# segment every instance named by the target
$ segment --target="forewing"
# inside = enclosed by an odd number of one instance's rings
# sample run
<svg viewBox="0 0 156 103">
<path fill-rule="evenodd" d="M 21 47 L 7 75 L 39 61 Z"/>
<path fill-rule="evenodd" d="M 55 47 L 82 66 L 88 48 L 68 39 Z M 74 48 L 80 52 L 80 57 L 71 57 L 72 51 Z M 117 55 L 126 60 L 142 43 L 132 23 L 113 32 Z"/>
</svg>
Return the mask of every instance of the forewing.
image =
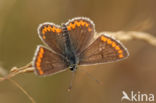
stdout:
<svg viewBox="0 0 156 103">
<path fill-rule="evenodd" d="M 54 74 L 58 72 L 60 72 L 66 70 L 67 67 L 65 61 L 64 62 L 64 57 L 61 55 L 59 55 L 49 50 L 42 46 L 38 46 L 36 52 L 33 62 L 33 65 L 37 74 L 40 75 L 45 75 L 45 76 L 47 75 Z"/>
<path fill-rule="evenodd" d="M 62 54 L 64 54 L 64 40 L 62 30 L 60 27 L 52 23 L 42 23 L 44 24 L 40 24 L 40 26 L 38 28 L 38 32 L 39 36 L 43 42 L 45 42 L 51 49 L 57 53 Z"/>
<path fill-rule="evenodd" d="M 80 65 L 86 65 L 93 64 L 104 63 L 116 61 L 126 58 L 129 55 L 127 49 L 118 41 L 109 36 L 103 34 L 95 40 L 89 47 L 80 54 Z"/>
<path fill-rule="evenodd" d="M 94 24 L 90 19 L 81 17 L 82 18 L 75 18 L 71 20 L 70 20 L 66 23 L 67 29 L 69 33 L 71 40 L 71 42 L 77 54 L 81 53 L 84 49 L 88 47 L 90 43 L 93 38 L 95 30 L 94 29 Z"/>
</svg>

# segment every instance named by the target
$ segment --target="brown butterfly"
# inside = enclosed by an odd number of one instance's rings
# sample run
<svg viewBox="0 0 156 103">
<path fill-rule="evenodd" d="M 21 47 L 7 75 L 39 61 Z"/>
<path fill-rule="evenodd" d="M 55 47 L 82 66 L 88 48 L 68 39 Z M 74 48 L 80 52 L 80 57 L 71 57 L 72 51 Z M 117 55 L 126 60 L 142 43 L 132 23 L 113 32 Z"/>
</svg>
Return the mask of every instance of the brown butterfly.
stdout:
<svg viewBox="0 0 156 103">
<path fill-rule="evenodd" d="M 74 18 L 61 26 L 56 25 L 52 23 L 44 23 L 39 26 L 38 31 L 39 36 L 44 43 L 48 45 L 45 47 L 40 45 L 38 46 L 34 57 L 33 64 L 35 70 L 38 75 L 44 75 L 44 76 L 57 73 L 68 69 L 69 67 L 71 71 L 75 71 L 77 69 L 77 65 L 90 65 L 104 63 L 112 62 L 124 59 L 125 58 L 129 55 L 127 49 L 118 41 L 107 35 L 103 34 L 102 34 L 96 39 L 94 39 L 95 31 L 95 27 L 93 22 L 88 18 L 82 17 L 77 17 L 79 18 Z"/>
</svg>

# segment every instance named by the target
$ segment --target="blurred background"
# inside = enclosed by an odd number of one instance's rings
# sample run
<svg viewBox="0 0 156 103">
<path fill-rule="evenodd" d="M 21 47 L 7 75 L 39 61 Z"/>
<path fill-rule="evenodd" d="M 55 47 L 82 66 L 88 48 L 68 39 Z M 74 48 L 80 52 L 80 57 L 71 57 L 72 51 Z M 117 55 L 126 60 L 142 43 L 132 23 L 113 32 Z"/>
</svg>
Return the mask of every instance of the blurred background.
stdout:
<svg viewBox="0 0 156 103">
<path fill-rule="evenodd" d="M 74 17 L 83 16 L 88 17 L 93 20 L 96 25 L 96 31 L 98 32 L 111 31 L 115 32 L 120 30 L 127 31 L 133 30 L 134 31 L 142 31 L 150 33 L 156 37 L 156 12 L 155 14 L 156 6 L 156 0 L 0 0 L 0 67 L 3 67 L 8 73 L 11 68 L 15 66 L 19 67 L 25 65 L 31 61 L 34 55 L 35 49 L 38 44 L 43 44 L 38 37 L 37 32 L 37 28 L 40 23 L 47 22 L 52 22 L 58 24 L 65 22 Z M 137 40 L 127 41 L 122 43 L 128 48 L 130 54 L 129 58 L 123 61 L 108 64 L 98 65 L 83 67 L 79 67 L 79 69 L 74 80 L 73 85 L 71 92 L 67 92 L 67 89 L 70 83 L 72 77 L 72 73 L 68 70 L 53 76 L 43 77 L 39 77 L 31 73 L 20 74 L 13 78 L 15 80 L 34 98 L 37 103 L 121 103 L 122 91 L 126 91 L 129 95 L 132 90 L 137 93 L 139 91 L 147 94 L 152 93 L 156 95 L 156 84 L 155 80 L 156 76 L 156 48 L 153 46 L 143 41 Z M 0 83 L 0 103 L 31 103 L 27 96 L 18 88 L 14 84 L 7 80 Z M 99 85 L 93 78 L 100 80 L 104 84 Z M 90 73 L 93 77 L 89 77 L 86 72 Z M 131 103 L 125 100 L 123 103 Z"/>
</svg>

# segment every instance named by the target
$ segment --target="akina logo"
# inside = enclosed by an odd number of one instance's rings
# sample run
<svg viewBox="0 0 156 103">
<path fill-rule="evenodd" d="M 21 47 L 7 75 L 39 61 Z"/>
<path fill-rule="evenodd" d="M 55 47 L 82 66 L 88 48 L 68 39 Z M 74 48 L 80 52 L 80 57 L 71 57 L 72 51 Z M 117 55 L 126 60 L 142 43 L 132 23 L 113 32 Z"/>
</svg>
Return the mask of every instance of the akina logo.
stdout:
<svg viewBox="0 0 156 103">
<path fill-rule="evenodd" d="M 122 91 L 122 95 L 123 95 L 121 99 L 122 102 L 126 101 L 127 99 L 127 101 L 136 102 L 149 102 L 149 103 L 154 101 L 155 99 L 154 98 L 154 94 L 150 93 L 149 94 L 143 93 L 142 93 L 139 91 L 136 92 L 132 91 L 129 93 L 124 92 L 126 91 Z"/>
</svg>

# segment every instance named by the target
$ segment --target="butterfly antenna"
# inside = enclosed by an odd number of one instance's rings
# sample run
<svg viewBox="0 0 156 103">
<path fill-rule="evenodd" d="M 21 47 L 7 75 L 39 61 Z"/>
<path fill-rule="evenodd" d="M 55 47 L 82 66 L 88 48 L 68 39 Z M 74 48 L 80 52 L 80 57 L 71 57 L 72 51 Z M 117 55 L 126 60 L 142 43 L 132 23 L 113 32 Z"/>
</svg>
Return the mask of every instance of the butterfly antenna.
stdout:
<svg viewBox="0 0 156 103">
<path fill-rule="evenodd" d="M 102 85 L 103 85 L 103 82 L 94 77 L 93 75 L 86 71 L 85 72 L 90 79 L 94 80 L 97 84 Z"/>
<path fill-rule="evenodd" d="M 70 92 L 72 88 L 74 78 L 75 78 L 76 71 L 73 71 L 72 76 L 72 78 L 70 84 L 68 88 L 68 92 Z"/>
</svg>

